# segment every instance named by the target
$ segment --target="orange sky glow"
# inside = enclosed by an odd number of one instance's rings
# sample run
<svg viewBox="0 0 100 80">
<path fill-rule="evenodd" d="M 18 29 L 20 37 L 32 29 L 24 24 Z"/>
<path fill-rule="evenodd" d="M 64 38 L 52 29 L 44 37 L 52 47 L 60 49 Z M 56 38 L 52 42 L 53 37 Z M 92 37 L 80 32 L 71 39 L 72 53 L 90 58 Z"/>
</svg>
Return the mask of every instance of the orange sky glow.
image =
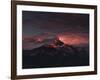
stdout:
<svg viewBox="0 0 100 80">
<path fill-rule="evenodd" d="M 60 40 L 66 44 L 74 45 L 83 44 L 87 44 L 89 40 L 87 36 L 83 36 L 75 35 L 58 35 L 59 39 Z"/>
</svg>

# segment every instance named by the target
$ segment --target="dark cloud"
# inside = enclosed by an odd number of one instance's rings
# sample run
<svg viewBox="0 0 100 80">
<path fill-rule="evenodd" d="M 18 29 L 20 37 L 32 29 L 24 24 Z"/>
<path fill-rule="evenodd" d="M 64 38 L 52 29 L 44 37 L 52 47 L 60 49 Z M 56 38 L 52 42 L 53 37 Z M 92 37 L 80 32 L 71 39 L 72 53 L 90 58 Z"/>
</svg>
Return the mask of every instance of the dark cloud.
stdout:
<svg viewBox="0 0 100 80">
<path fill-rule="evenodd" d="M 28 33 L 32 34 L 33 33 L 37 33 L 45 31 L 48 32 L 48 31 L 53 32 L 63 32 L 67 31 L 68 32 L 87 32 L 88 34 L 89 30 L 89 16 L 88 14 L 84 14 L 68 13 L 59 13 L 43 12 L 39 12 L 27 11 L 23 11 L 23 33 Z"/>
<path fill-rule="evenodd" d="M 22 28 L 23 32 L 22 30 L 23 36 L 23 44 L 26 49 L 28 48 L 30 48 L 28 49 L 33 48 L 34 44 L 36 46 L 44 45 L 42 44 L 47 43 L 51 41 L 52 41 L 53 38 L 60 34 L 69 35 L 73 34 L 77 36 L 77 35 L 82 37 L 84 37 L 79 39 L 81 39 L 84 40 L 84 39 L 82 38 L 87 38 L 85 40 L 88 40 L 89 32 L 89 14 L 84 14 L 68 13 L 62 13 L 48 12 L 44 12 L 28 11 L 23 11 L 22 14 L 22 22 L 23 30 Z M 37 40 L 42 40 L 42 43 L 37 42 Z M 81 36 L 83 35 L 85 34 L 85 36 Z M 24 37 L 27 36 L 26 38 Z"/>
</svg>

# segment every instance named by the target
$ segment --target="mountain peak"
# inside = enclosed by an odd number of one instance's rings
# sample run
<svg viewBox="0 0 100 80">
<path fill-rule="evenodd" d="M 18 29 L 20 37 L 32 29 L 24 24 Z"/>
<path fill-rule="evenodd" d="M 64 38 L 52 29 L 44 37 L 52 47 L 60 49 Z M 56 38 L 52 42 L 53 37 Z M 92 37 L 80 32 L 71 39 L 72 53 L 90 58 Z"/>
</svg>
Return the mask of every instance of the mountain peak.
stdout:
<svg viewBox="0 0 100 80">
<path fill-rule="evenodd" d="M 49 46 L 54 48 L 63 46 L 64 44 L 57 36 L 51 44 L 49 44 Z"/>
</svg>

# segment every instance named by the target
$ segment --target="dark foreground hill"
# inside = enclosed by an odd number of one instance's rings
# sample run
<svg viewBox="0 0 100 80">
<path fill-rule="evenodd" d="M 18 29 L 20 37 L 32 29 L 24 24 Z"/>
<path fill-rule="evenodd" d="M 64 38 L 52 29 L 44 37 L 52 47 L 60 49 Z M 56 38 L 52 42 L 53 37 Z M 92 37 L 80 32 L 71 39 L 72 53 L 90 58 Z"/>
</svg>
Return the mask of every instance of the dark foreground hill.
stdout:
<svg viewBox="0 0 100 80">
<path fill-rule="evenodd" d="M 40 47 L 36 48 L 32 50 L 23 50 L 23 56 L 22 60 L 23 58 L 22 64 L 23 62 L 23 68 L 27 69 L 30 68 L 38 68 L 53 67 L 61 67 L 76 66 L 84 66 L 89 65 L 89 52 L 84 48 L 78 47 L 74 47 L 70 45 L 66 45 L 61 42 L 58 42 L 54 45 L 44 45 Z"/>
</svg>

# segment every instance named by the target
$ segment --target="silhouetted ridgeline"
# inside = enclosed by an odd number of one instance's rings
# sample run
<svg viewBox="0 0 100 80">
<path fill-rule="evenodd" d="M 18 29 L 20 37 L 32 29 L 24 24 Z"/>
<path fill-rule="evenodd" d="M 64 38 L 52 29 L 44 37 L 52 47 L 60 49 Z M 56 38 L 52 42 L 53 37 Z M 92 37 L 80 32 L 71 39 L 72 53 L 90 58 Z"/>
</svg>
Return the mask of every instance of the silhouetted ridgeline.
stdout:
<svg viewBox="0 0 100 80">
<path fill-rule="evenodd" d="M 60 67 L 75 66 L 84 66 L 89 65 L 89 52 L 88 47 L 77 47 L 69 45 L 64 45 L 60 43 L 60 47 L 57 43 L 56 48 L 54 45 L 54 47 L 50 45 L 44 45 L 40 47 L 36 48 L 32 50 L 25 50 L 21 51 L 23 52 L 23 68 L 27 69 L 30 68 L 38 68 L 53 67 Z"/>
</svg>

